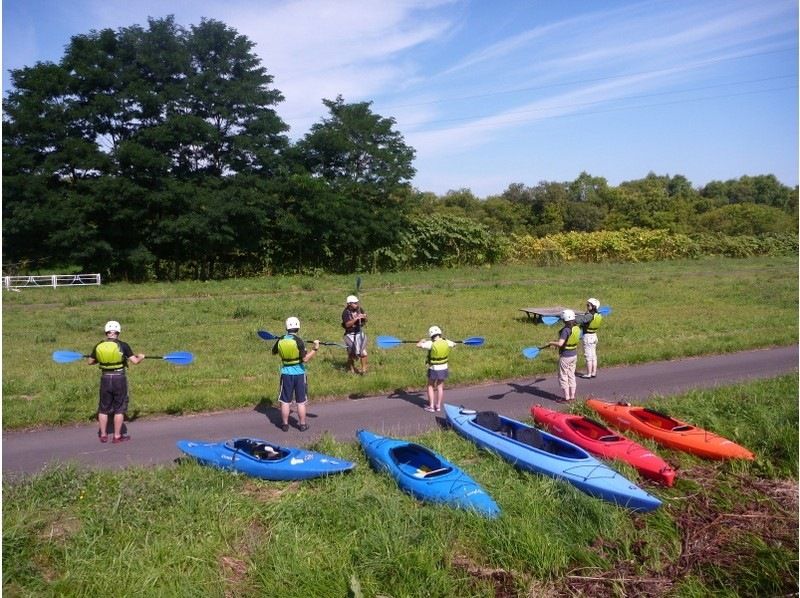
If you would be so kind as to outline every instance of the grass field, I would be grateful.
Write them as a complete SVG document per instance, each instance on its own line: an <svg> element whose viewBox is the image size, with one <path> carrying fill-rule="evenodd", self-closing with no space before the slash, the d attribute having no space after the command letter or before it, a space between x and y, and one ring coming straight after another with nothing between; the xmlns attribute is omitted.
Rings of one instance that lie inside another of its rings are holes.
<svg viewBox="0 0 800 598"><path fill-rule="evenodd" d="M436 430L417 439L464 468L494 496L504 515L492 522L465 512L420 503L399 492L393 480L370 469L358 446L324 437L311 448L357 462L356 470L346 475L301 483L265 482L217 471L186 461L175 466L92 472L63 466L3 487L3 594L10 596L95 596L107 594L147 596L405 597L618 596L795 596L798 585L798 422L797 375L657 399L652 406L735 440L757 453L756 462L707 462L642 441L678 468L678 481L672 489L641 481L630 467L617 467L665 502L656 512L639 516L584 495L565 483L521 472L446 430ZM743 260L714 259L649 264L577 265L560 268L507 267L364 275L360 296L370 316L369 333L417 339L435 322L452 338L486 336L484 348L457 347L452 358L452 384L513 378L554 371L555 355L525 361L519 350L555 338L556 328L530 325L518 308L537 305L581 306L592 295L614 310L601 334L599 367L797 343L797 258ZM182 368L151 360L132 368L132 414L139 416L237 407L275 401L278 363L255 333L259 328L279 333L287 315L301 317L304 338L340 339L339 319L345 296L354 291L355 275L133 286L124 284L3 294L3 428L93 420L97 391L97 372L83 363L56 365L49 357L54 348L90 351L107 319L121 320L124 338L137 352L162 353L183 348L195 353L196 364ZM357 378L343 371L344 355L332 347L311 363L312 401L420 386L424 379L423 352L407 346L389 350L371 349L371 373Z"/></svg>
<svg viewBox="0 0 800 598"><path fill-rule="evenodd" d="M323 438L311 448L357 462L356 470L346 475L300 483L266 482L207 468L186 460L177 466L104 472L60 468L3 488L3 591L6 596L212 596L338 597L685 596L788 596L797 593L797 533L798 411L796 375L656 400L652 406L732 438L757 452L756 462L707 462L642 441L678 468L678 480L672 489L638 481L665 503L655 512L639 516L583 494L565 483L521 472L449 431L439 429L417 439L461 466L490 492L502 509L502 517L492 521L445 507L422 504L400 492L388 476L371 471L357 445ZM634 470L619 466L624 474L637 480Z"/></svg>
<svg viewBox="0 0 800 598"><path fill-rule="evenodd" d="M451 339L485 336L484 347L457 347L451 359L451 386L481 381L512 379L555 370L555 353L545 352L533 361L522 358L521 349L555 338L558 328L530 324L521 307L559 305L583 309L586 298L593 295L614 309L600 335L600 367L795 343L798 339L797 257L776 258L710 259L640 264L579 264L557 267L508 266L362 275L361 299L370 319L367 329L372 339L381 334L416 340L426 335L429 325L438 324ZM260 329L281 333L286 316L299 316L303 338L341 341L340 315L347 295L355 291L355 276L324 276L314 277L276 277L227 281L24 290L20 293L3 293L3 429L87 421L94 418L98 382L96 370L81 362L58 365L49 358L54 349L69 349L87 353L102 336L102 325L111 318L122 322L123 337L137 353L162 354L179 349L194 352L196 363L182 368L155 359L131 368L131 417L186 413L275 403L278 383L278 360L270 354L271 345L254 334ZM408 345L382 351L370 344L370 372L362 378L346 373L344 350L329 346L308 366L312 401L422 388L425 378L424 352Z"/></svg>

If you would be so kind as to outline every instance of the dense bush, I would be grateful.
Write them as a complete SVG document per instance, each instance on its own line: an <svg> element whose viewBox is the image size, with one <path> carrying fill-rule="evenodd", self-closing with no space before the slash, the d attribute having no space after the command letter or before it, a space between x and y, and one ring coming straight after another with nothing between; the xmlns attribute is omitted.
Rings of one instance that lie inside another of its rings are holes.
<svg viewBox="0 0 800 598"><path fill-rule="evenodd" d="M619 231L604 231L588 233L565 233L538 238L527 235L513 237L508 257L510 261L531 261L544 265L573 261L594 262L616 261L621 262L641 262L698 257L702 255L714 255L730 257L743 257L761 255L789 255L798 252L798 241L795 234L772 234L760 236L730 236L722 234L698 234L688 235L660 230L628 229Z"/></svg>

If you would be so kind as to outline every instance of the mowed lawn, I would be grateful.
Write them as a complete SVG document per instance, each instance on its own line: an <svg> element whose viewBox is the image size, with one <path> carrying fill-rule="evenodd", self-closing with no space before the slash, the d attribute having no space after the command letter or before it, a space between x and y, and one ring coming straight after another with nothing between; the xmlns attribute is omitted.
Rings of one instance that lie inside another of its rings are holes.
<svg viewBox="0 0 800 598"><path fill-rule="evenodd" d="M709 462L640 440L678 469L676 485L669 489L641 479L628 465L611 465L664 502L656 512L637 515L581 493L564 482L523 472L447 430L435 430L415 439L444 455L481 483L503 509L499 520L487 520L468 512L418 502L400 491L389 476L372 470L357 445L323 437L310 448L356 462L352 473L306 482L267 482L208 468L188 460L168 466L96 472L58 465L30 478L3 484L3 594L10 596L274 596L278 597L747 596L792 596L798 586L798 417L796 374L657 399L651 406L740 442L757 454L755 462ZM712 260L650 264L572 265L561 268L505 267L362 276L361 299L370 316L369 332L416 340L435 322L452 338L485 335L485 347L456 347L451 384L553 373L556 356L546 352L534 360L523 359L520 350L555 337L557 328L529 324L519 307L557 305L579 308L592 295L614 309L601 334L600 367L797 343L797 258ZM97 371L83 363L56 365L49 357L54 348L90 351L108 318L121 320L124 338L142 353L192 350L197 362L185 368L153 360L132 368L132 410L139 416L235 407L275 401L278 363L255 331L280 332L286 315L301 317L304 337L340 340L339 317L347 294L355 291L355 276L327 276L67 289L39 289L3 294L3 428L91 420L96 406ZM372 346L368 376L356 377L343 372L344 354L332 347L310 365L313 401L420 386L424 379L423 351L406 346L383 351Z"/></svg>
<svg viewBox="0 0 800 598"><path fill-rule="evenodd" d="M424 337L431 324L439 325L452 340L481 335L487 340L483 347L458 346L452 356L450 385L517 378L555 371L555 352L544 352L535 360L524 359L520 350L555 338L558 327L530 324L520 307L564 305L581 311L590 295L614 309L600 334L600 367L797 343L797 257L716 259L635 264L569 264L559 267L507 266L361 275L360 300L369 317L370 371L364 378L346 373L344 349L326 346L309 367L312 402L423 387L425 378L424 352L410 345L381 350L374 345L376 335L392 335L409 341ZM177 414L275 403L278 383L278 359L270 354L271 344L256 337L259 329L281 334L285 318L294 314L302 321L301 337L341 342L340 316L346 296L356 291L356 276L325 275L134 285L119 283L95 287L26 289L19 293L3 292L3 429L89 421L96 409L97 371L82 361L59 365L50 360L53 349L68 349L87 354L102 335L103 324L111 318L122 322L122 337L138 352L160 355L177 350L192 351L196 360L184 368L156 359L131 368L131 415Z"/></svg>

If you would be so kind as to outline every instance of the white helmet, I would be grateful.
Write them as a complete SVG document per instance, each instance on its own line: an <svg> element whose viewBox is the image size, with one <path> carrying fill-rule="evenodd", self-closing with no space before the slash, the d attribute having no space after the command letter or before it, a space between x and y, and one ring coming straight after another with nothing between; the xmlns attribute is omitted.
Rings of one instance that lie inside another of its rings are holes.
<svg viewBox="0 0 800 598"><path fill-rule="evenodd" d="M346 299L346 303L350 304L351 303L358 303L359 301L358 297L354 295L349 295Z"/></svg>
<svg viewBox="0 0 800 598"><path fill-rule="evenodd" d="M599 300L595 298L589 298L586 303L592 305L595 309L599 308L600 304Z"/></svg>
<svg viewBox="0 0 800 598"><path fill-rule="evenodd" d="M300 330L300 321L296 316L287 318L285 323L285 327L287 331L296 330Z"/></svg>
<svg viewBox="0 0 800 598"><path fill-rule="evenodd" d="M121 333L121 327L118 321L108 321L105 325L104 329L106 333L111 332Z"/></svg>
<svg viewBox="0 0 800 598"><path fill-rule="evenodd" d="M438 335L442 335L442 331L439 327L434 325L430 327L428 333L431 338Z"/></svg>
<svg viewBox="0 0 800 598"><path fill-rule="evenodd" d="M561 314L561 318L564 322L573 321L577 318L574 311L569 309L564 309Z"/></svg>

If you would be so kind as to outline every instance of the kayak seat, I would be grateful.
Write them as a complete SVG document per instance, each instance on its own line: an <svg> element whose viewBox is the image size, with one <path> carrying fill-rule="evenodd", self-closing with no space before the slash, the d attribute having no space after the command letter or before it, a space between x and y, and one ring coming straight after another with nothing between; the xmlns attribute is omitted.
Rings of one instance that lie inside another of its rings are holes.
<svg viewBox="0 0 800 598"><path fill-rule="evenodd" d="M688 425L679 425L674 427L673 427L671 431L676 432L681 432L688 431L692 429L692 426Z"/></svg>
<svg viewBox="0 0 800 598"><path fill-rule="evenodd" d="M518 441L538 449L548 451L546 439L544 439L539 431L533 428L524 428L522 427L516 430L515 439Z"/></svg>
<svg viewBox="0 0 800 598"><path fill-rule="evenodd" d="M474 421L478 425L493 431L500 431L502 428L502 423L498 414L493 411L483 411L477 413Z"/></svg>

